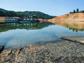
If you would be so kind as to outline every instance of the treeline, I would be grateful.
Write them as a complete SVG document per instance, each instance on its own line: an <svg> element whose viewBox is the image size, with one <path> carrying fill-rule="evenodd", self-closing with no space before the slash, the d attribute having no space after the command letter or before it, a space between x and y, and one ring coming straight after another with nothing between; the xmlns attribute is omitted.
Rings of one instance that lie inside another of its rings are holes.
<svg viewBox="0 0 84 63"><path fill-rule="evenodd" d="M51 16L42 12L36 11L27 11L23 12L17 12L18 14L22 14L26 16L31 16L36 15L38 19L39 18L46 19L50 19L55 17L57 16Z"/></svg>
<svg viewBox="0 0 84 63"><path fill-rule="evenodd" d="M69 13L79 13L79 9L75 9L77 10L72 10L74 11Z"/></svg>
<svg viewBox="0 0 84 63"><path fill-rule="evenodd" d="M72 10L74 11L69 13L84 13L84 10L80 11L78 10L80 9L75 9L77 10Z"/></svg>
<svg viewBox="0 0 84 63"><path fill-rule="evenodd" d="M11 11L5 11L7 12L1 11L0 12L0 16L4 16L11 17L17 16L15 17L24 17L26 15L19 14L15 12Z"/></svg>
<svg viewBox="0 0 84 63"><path fill-rule="evenodd" d="M0 8L0 16L5 16L12 17L16 16L17 17L26 17L36 15L38 19L39 18L46 19L50 19L55 17L57 16L51 16L42 12L36 11L28 11L20 12L10 11Z"/></svg>

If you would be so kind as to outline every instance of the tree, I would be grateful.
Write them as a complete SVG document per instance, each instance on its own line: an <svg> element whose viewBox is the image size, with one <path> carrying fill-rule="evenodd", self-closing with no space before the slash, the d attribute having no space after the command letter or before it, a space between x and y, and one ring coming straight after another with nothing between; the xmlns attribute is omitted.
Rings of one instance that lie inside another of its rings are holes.
<svg viewBox="0 0 84 63"><path fill-rule="evenodd" d="M76 13L74 9L73 12L74 13Z"/></svg>
<svg viewBox="0 0 84 63"><path fill-rule="evenodd" d="M71 11L70 14L72 13Z"/></svg>
<svg viewBox="0 0 84 63"><path fill-rule="evenodd" d="M79 9L77 9L77 12L79 12Z"/></svg>
<svg viewBox="0 0 84 63"><path fill-rule="evenodd" d="M0 11L0 16L5 16L4 12L2 11Z"/></svg>

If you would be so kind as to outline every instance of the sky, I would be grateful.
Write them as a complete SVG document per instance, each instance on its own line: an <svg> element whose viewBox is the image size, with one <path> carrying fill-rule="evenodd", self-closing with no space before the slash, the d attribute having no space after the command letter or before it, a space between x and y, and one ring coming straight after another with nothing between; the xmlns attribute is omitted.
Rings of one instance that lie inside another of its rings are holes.
<svg viewBox="0 0 84 63"><path fill-rule="evenodd" d="M47 14L54 16L58 16L66 14L72 11L77 9L77 7L80 11L83 10L84 10L84 0L0 0L0 8L7 9L5 10L19 11L40 11Z"/></svg>

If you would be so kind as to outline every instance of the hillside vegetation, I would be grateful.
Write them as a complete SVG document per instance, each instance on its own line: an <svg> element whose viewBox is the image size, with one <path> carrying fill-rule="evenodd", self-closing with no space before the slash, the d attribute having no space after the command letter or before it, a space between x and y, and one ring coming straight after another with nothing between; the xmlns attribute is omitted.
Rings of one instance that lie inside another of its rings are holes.
<svg viewBox="0 0 84 63"><path fill-rule="evenodd" d="M54 18L56 16L51 16L42 12L36 11L28 11L20 12L10 11L0 8L0 16L5 16L12 17L16 16L17 17L26 17L36 15L38 17L36 18L49 19Z"/></svg>
<svg viewBox="0 0 84 63"><path fill-rule="evenodd" d="M0 16L4 16L5 18L5 16L10 17L15 17L13 16L20 17L24 17L26 15L19 14L13 11L11 11L5 10L0 8Z"/></svg>
<svg viewBox="0 0 84 63"><path fill-rule="evenodd" d="M17 12L18 14L22 14L26 16L30 16L35 15L37 16L37 18L50 19L55 17L56 16L51 16L42 12L38 11L25 11L23 12Z"/></svg>

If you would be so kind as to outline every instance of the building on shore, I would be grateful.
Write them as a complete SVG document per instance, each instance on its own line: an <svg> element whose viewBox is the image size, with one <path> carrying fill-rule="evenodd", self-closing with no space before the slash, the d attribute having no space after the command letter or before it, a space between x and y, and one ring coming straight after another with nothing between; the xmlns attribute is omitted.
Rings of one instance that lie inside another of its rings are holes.
<svg viewBox="0 0 84 63"><path fill-rule="evenodd" d="M21 21L19 22L39 22L39 21L36 15L32 15L34 16L30 16L21 18Z"/></svg>
<svg viewBox="0 0 84 63"><path fill-rule="evenodd" d="M26 22L38 22L39 21L37 17L35 16L37 15L32 15L34 16L24 17L20 18L22 17L7 17L5 18L5 22L21 22L19 23Z"/></svg>
<svg viewBox="0 0 84 63"><path fill-rule="evenodd" d="M5 20L5 22L18 22L20 18L21 17L6 17Z"/></svg>

